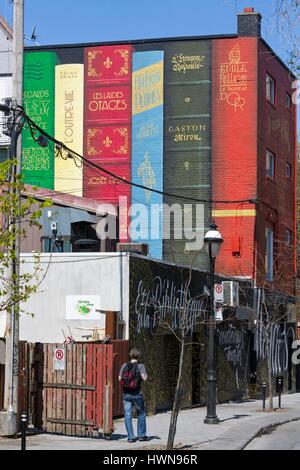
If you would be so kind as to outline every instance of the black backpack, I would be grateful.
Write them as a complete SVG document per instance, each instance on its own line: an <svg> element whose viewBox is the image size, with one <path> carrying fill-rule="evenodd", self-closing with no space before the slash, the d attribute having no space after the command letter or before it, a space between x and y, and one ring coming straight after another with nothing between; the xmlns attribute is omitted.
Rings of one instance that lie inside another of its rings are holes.
<svg viewBox="0 0 300 470"><path fill-rule="evenodd" d="M142 382L142 378L137 363L127 363L124 367L121 378L120 382L124 393L135 393L139 391Z"/></svg>

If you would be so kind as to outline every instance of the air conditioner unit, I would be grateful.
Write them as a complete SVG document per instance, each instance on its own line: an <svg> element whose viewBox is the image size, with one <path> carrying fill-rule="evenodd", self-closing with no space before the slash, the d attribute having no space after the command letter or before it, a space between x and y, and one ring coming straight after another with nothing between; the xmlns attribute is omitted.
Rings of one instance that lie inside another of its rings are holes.
<svg viewBox="0 0 300 470"><path fill-rule="evenodd" d="M122 252L137 253L146 256L148 256L148 248L149 248L148 244L128 243L117 243L117 252Z"/></svg>
<svg viewBox="0 0 300 470"><path fill-rule="evenodd" d="M235 281L223 281L222 283L224 290L224 304L231 307L237 307L239 304L239 283Z"/></svg>

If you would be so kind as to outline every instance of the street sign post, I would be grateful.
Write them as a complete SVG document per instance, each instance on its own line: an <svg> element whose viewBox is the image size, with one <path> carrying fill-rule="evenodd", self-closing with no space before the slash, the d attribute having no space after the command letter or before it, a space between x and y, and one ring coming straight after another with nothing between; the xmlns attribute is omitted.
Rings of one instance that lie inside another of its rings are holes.
<svg viewBox="0 0 300 470"><path fill-rule="evenodd" d="M221 304L216 302L215 303L215 321L223 321L223 308Z"/></svg>
<svg viewBox="0 0 300 470"><path fill-rule="evenodd" d="M215 284L214 287L214 298L215 302L218 302L223 303L224 301L224 288L222 284Z"/></svg>
<svg viewBox="0 0 300 470"><path fill-rule="evenodd" d="M64 371L65 369L65 349L63 348L56 348L54 351L54 362L53 360L54 366L54 370L56 371L61 370L59 371Z"/></svg>

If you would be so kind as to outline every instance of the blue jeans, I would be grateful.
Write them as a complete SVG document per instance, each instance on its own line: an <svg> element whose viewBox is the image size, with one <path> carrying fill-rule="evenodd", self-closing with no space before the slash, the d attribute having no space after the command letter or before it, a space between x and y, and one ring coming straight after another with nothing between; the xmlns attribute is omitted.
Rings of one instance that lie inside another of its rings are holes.
<svg viewBox="0 0 300 470"><path fill-rule="evenodd" d="M131 394L123 394L123 400L125 415L125 423L128 439L131 440L135 438L132 423L132 409L135 404L137 411L138 415L137 428L137 434L138 438L146 437L146 414L144 402L144 398L142 394L133 395Z"/></svg>

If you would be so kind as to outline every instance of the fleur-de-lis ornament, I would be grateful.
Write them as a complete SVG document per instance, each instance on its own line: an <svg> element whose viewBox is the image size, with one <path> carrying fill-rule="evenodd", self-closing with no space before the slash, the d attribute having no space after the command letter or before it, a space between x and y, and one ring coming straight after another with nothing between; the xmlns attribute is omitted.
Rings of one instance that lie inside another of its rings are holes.
<svg viewBox="0 0 300 470"><path fill-rule="evenodd" d="M109 148L111 146L112 142L109 138L108 135L105 140L104 139L103 143L106 148Z"/></svg>
<svg viewBox="0 0 300 470"><path fill-rule="evenodd" d="M112 62L108 56L104 62L104 66L108 69L111 68L112 64Z"/></svg>

